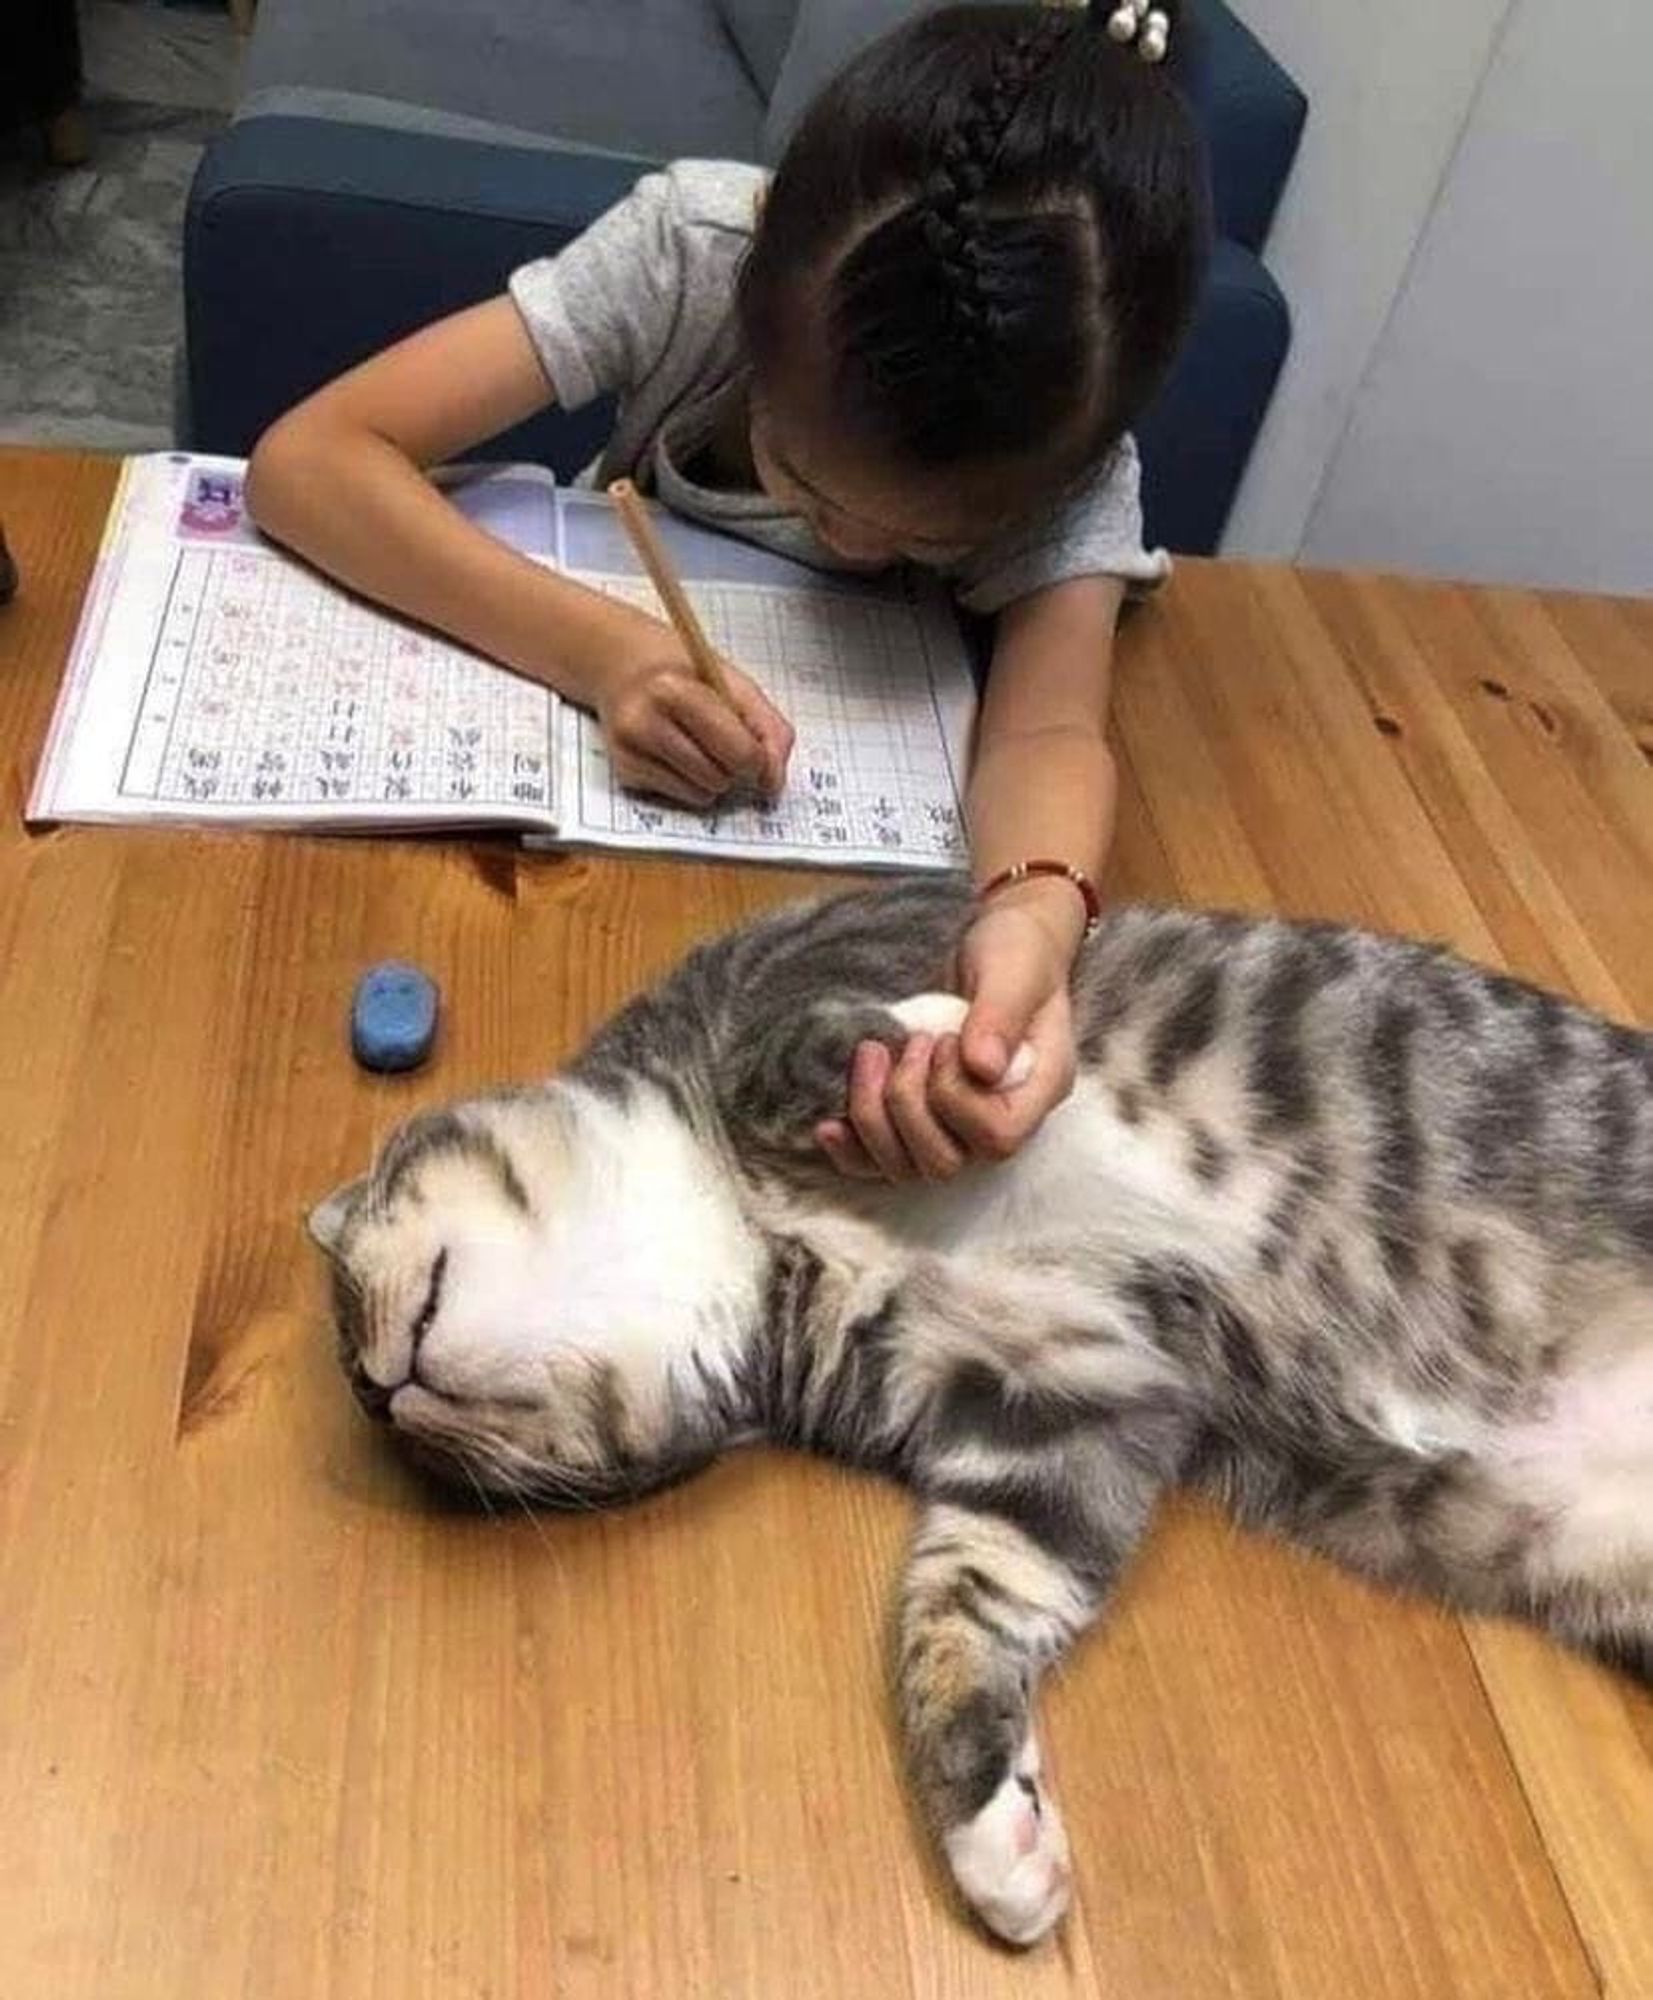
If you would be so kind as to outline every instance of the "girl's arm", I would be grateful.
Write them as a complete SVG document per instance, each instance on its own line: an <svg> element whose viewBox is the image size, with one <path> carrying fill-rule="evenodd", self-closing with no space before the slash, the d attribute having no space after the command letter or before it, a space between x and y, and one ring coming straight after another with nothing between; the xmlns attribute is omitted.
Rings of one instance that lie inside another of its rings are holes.
<svg viewBox="0 0 1653 2000"><path fill-rule="evenodd" d="M698 683L670 628L542 567L467 521L424 474L553 403L556 397L510 298L504 295L437 322L328 384L277 422L258 442L249 468L248 503L259 526L350 587L598 710L623 779L703 804L742 775L779 787L791 738L785 723L749 683L739 677L745 729Z"/></svg>
<svg viewBox="0 0 1653 2000"><path fill-rule="evenodd" d="M1015 1151L1072 1087L1074 1055L1066 982L1085 926L1086 908L1073 884L1036 877L995 894L978 914L961 948L959 976L971 1009L958 1042L914 1037L897 1065L879 1043L862 1044L852 1069L847 1119L819 1127L818 1142L843 1172L894 1179L951 1175L970 1158L1002 1158ZM1112 841L1116 774L1106 739L1113 636L1124 591L1117 579L1077 578L1036 593L1001 613L989 685L981 713L967 802L974 880L983 883L1017 860L1047 858L1070 863L1098 882ZM1020 1041L1031 1040L1038 1060L1031 1080L1011 1093L995 1088Z"/></svg>
<svg viewBox="0 0 1653 2000"><path fill-rule="evenodd" d="M974 880L983 884L1017 861L1044 858L1070 863L1099 884L1112 839L1117 787L1113 758L1106 739L1114 634L1124 589L1113 577L1084 577L1050 587L1009 607L1001 616L979 727L967 801ZM1083 932L1086 908L1074 886L1062 880L1036 878L996 894L978 922L1001 910L1019 909L1038 921L1063 957L1064 975ZM990 1081L1004 1066L987 1051L971 1047L985 1022L973 1019L965 1034L965 1065Z"/></svg>

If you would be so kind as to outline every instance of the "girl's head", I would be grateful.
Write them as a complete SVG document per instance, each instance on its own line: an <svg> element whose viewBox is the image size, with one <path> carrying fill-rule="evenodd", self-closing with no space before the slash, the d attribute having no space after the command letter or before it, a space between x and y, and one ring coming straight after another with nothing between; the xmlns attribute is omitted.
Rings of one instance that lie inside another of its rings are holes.
<svg viewBox="0 0 1653 2000"><path fill-rule="evenodd" d="M1101 7L953 6L919 17L865 50L813 103L777 170L739 289L739 311L754 378L753 448L765 486L792 501L844 555L874 563L900 554L934 561L970 547L1096 462L1136 418L1167 368L1191 313L1203 267L1208 203L1204 156L1182 96L1163 70L1107 36Z"/></svg>

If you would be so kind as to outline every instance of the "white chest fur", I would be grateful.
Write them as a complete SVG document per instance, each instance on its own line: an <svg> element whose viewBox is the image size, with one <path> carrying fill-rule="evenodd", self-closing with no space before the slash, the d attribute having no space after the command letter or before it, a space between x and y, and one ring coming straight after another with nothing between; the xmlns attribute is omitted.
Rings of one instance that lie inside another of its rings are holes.
<svg viewBox="0 0 1653 2000"><path fill-rule="evenodd" d="M911 1245L944 1252L1083 1243L1094 1253L1110 1250L1139 1257L1181 1252L1224 1269L1238 1262L1253 1242L1266 1206L1270 1176L1239 1172L1215 1190L1201 1184L1193 1171L1184 1134L1152 1121L1129 1124L1119 1116L1111 1091L1094 1078L1081 1077L1073 1092L1022 1150L1003 1166L968 1170L949 1185L904 1189L889 1201L888 1225Z"/></svg>

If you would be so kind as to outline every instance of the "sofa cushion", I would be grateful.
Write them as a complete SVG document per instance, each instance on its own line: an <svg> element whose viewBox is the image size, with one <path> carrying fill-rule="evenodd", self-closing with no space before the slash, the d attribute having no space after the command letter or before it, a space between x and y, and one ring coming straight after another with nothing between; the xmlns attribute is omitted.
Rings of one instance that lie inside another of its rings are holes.
<svg viewBox="0 0 1653 2000"><path fill-rule="evenodd" d="M438 0L284 0L261 8L243 79L247 94L302 89L403 103L594 148L664 160L684 156L757 158L765 105L711 0L469 0L462 7Z"/></svg>
<svg viewBox="0 0 1653 2000"><path fill-rule="evenodd" d="M918 0L799 0L792 36L772 91L762 133L763 159L772 164L778 160L794 127L818 91L860 48L921 9Z"/></svg>
<svg viewBox="0 0 1653 2000"><path fill-rule="evenodd" d="M261 115L239 121L211 142L190 188L183 238L188 367L177 436L187 448L244 457L275 418L324 382L430 321L501 292L516 266L560 250L631 189L646 163L597 151L571 154L538 144L527 148L353 121ZM478 460L538 460L568 478L593 458L614 424L613 403L605 400L577 413L543 410L507 434L474 447Z"/></svg>
<svg viewBox="0 0 1653 2000"><path fill-rule="evenodd" d="M718 12L740 51L753 80L766 98L773 92L793 33L798 9L797 0L718 0Z"/></svg>

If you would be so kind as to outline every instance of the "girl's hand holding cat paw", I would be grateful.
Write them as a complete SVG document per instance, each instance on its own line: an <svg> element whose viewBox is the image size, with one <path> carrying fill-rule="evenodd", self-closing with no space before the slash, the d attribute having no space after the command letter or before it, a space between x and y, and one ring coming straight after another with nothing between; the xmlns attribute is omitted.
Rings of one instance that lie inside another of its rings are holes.
<svg viewBox="0 0 1653 2000"><path fill-rule="evenodd" d="M930 1104L936 1115L974 1161L1005 1161L1020 1150L1071 1091L1077 1070L1070 999L1064 982L1039 1007L1018 1034L1014 1023L993 1032L995 1041L1012 1051L1022 1047L1032 1050L1032 1068L1025 1081L1017 1084L1014 1056L991 1082L972 1072L968 1058L975 1007L960 1037L949 1038L939 1052L931 1074Z"/></svg>
<svg viewBox="0 0 1653 2000"><path fill-rule="evenodd" d="M941 1037L921 1031L911 1034L897 1058L881 1042L867 1041L858 1045L852 1062L846 1119L826 1121L816 1129L816 1140L839 1171L850 1177L898 1182L912 1179L945 1180L957 1173L967 1161L967 1151L935 1114L931 1106L932 1078L938 1052L957 1048L956 1037Z"/></svg>
<svg viewBox="0 0 1653 2000"><path fill-rule="evenodd" d="M846 1118L824 1121L814 1132L818 1144L839 1171L854 1179L947 1180L972 1161L998 1161L1011 1157L1072 1087L1076 1062L1068 994L1064 982L1028 1023L1026 1036L1007 1043L1014 1052L994 1083L983 1083L966 1072L959 1034L916 1025L898 1057L878 1041L861 1042L852 1063ZM927 995L894 1010L934 1011L942 997Z"/></svg>
<svg viewBox="0 0 1653 2000"><path fill-rule="evenodd" d="M1034 883L992 904L972 925L960 950L958 970L968 1007L959 1033L928 1033L919 1021L898 1058L878 1042L862 1042L852 1062L846 1118L826 1121L816 1129L816 1141L838 1170L851 1178L948 1180L970 1162L1010 1159L1072 1089L1077 1064L1067 980L1080 934L1072 919L1078 904L1064 884ZM1031 1075L1016 1075L1023 1046L1033 1052Z"/></svg>

